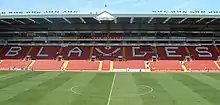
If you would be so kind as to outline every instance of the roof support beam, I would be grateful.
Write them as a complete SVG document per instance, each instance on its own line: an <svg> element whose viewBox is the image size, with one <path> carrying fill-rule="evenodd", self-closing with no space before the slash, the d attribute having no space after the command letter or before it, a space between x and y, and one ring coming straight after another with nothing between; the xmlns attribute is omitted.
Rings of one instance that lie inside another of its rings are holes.
<svg viewBox="0 0 220 105"><path fill-rule="evenodd" d="M101 24L102 23L101 20L96 20Z"/></svg>
<svg viewBox="0 0 220 105"><path fill-rule="evenodd" d="M12 19L13 20L22 24L26 24L26 23L20 20Z"/></svg>
<svg viewBox="0 0 220 105"><path fill-rule="evenodd" d="M182 23L187 19L189 18L185 18L178 22L180 24Z"/></svg>
<svg viewBox="0 0 220 105"><path fill-rule="evenodd" d="M114 21L115 25L117 22L117 18L115 18Z"/></svg>
<svg viewBox="0 0 220 105"><path fill-rule="evenodd" d="M67 19L64 17L63 18L67 23L71 24L71 22Z"/></svg>
<svg viewBox="0 0 220 105"><path fill-rule="evenodd" d="M201 21L205 18L201 18L194 23L197 23L201 22Z"/></svg>
<svg viewBox="0 0 220 105"><path fill-rule="evenodd" d="M130 20L130 24L132 24L134 19L134 17L131 17Z"/></svg>
<svg viewBox="0 0 220 105"><path fill-rule="evenodd" d="M81 16L80 19L82 22L83 23L85 24L86 22Z"/></svg>
<svg viewBox="0 0 220 105"><path fill-rule="evenodd" d="M151 22L154 18L155 17L151 17L148 22L148 23L152 23Z"/></svg>
<svg viewBox="0 0 220 105"><path fill-rule="evenodd" d="M13 24L4 20L0 20L2 22L8 24Z"/></svg>
<svg viewBox="0 0 220 105"><path fill-rule="evenodd" d="M36 21L30 18L26 18L29 20L33 22L34 23L36 23Z"/></svg>
<svg viewBox="0 0 220 105"><path fill-rule="evenodd" d="M98 23L102 24L100 23L102 23L101 20L97 19L98 18L93 18L98 21Z"/></svg>
<svg viewBox="0 0 220 105"><path fill-rule="evenodd" d="M166 21L169 21L171 18L172 17L168 17L167 19L163 21L164 24L168 22Z"/></svg>
<svg viewBox="0 0 220 105"><path fill-rule="evenodd" d="M52 21L46 18L43 18L50 23L54 23Z"/></svg>
<svg viewBox="0 0 220 105"><path fill-rule="evenodd" d="M208 24L213 22L218 19L216 18L214 19L213 19L205 23Z"/></svg>

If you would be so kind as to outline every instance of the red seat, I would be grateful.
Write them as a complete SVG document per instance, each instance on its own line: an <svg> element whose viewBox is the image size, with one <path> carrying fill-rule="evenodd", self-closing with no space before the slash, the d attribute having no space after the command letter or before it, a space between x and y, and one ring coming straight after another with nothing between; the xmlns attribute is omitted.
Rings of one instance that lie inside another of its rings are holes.
<svg viewBox="0 0 220 105"><path fill-rule="evenodd" d="M126 68L133 69L145 69L145 65L144 60L129 60L127 61L114 61L114 67L112 68L117 69L128 69Z"/></svg>
<svg viewBox="0 0 220 105"><path fill-rule="evenodd" d="M61 70L62 66L64 62L63 61L51 60L36 60L32 67L33 70Z"/></svg>
<svg viewBox="0 0 220 105"><path fill-rule="evenodd" d="M98 70L99 64L100 62L93 61L89 62L88 60L70 60L66 69L66 70L70 71L71 70Z"/></svg>
<svg viewBox="0 0 220 105"><path fill-rule="evenodd" d="M151 71L183 71L183 69L179 61L180 60L159 60L161 61L150 62L150 65Z"/></svg>
<svg viewBox="0 0 220 105"><path fill-rule="evenodd" d="M194 61L186 62L185 61L185 65L188 70L219 70L217 66L215 64L213 60L192 60Z"/></svg>
<svg viewBox="0 0 220 105"><path fill-rule="evenodd" d="M12 59L6 59L8 60L3 60L0 64L0 69L3 70L7 70L11 68L23 69L27 69L27 68L31 62L31 61L20 60Z"/></svg>
<svg viewBox="0 0 220 105"><path fill-rule="evenodd" d="M110 70L110 60L104 60L102 66L102 70Z"/></svg>

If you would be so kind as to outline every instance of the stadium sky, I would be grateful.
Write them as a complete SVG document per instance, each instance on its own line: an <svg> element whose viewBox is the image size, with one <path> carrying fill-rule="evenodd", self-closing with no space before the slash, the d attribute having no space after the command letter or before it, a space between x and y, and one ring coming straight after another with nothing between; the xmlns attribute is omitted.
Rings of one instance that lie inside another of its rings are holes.
<svg viewBox="0 0 220 105"><path fill-rule="evenodd" d="M34 10L36 11L57 10L61 11L68 10L75 10L79 12L80 13L86 13L106 10L113 13L148 13L154 10L168 10L166 11L175 10L188 10L186 11L193 10L204 10L208 11L213 10L220 10L220 0L1 0L0 7L0 11L30 11ZM107 5L107 7L104 6Z"/></svg>

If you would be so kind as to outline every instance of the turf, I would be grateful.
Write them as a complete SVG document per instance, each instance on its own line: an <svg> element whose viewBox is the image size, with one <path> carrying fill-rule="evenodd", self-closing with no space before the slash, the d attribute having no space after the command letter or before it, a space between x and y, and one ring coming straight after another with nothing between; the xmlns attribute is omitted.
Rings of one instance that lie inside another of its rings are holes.
<svg viewBox="0 0 220 105"><path fill-rule="evenodd" d="M220 98L220 73L103 73L67 72L16 72L2 71L0 74L0 105L219 105L220 103L219 96Z"/></svg>

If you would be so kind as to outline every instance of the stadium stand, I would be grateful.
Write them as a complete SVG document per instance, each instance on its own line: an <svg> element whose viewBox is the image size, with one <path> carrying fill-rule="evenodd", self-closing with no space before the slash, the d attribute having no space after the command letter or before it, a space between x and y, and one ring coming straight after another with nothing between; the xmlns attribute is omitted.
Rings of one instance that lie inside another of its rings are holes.
<svg viewBox="0 0 220 105"><path fill-rule="evenodd" d="M145 51L139 47L112 47L111 50L104 47L99 47L82 46L78 47L72 46L67 47L53 46L5 46L1 52L2 56L2 62L0 65L1 69L18 68L23 68L27 69L31 62L34 61L33 65L28 69L36 70L61 70L65 60L69 62L67 65L66 70L70 71L71 70L100 70L107 71L111 70L111 65L113 65L113 70L124 69L122 70L131 69L147 69L146 66L145 61L150 61L149 63L151 71L184 71L183 64L187 70L219 70L218 66L213 62L218 60L218 53L214 46L207 46L203 47L199 46L185 46L177 47L169 46L171 47L166 46L162 46L156 47L157 51ZM186 58L189 54L190 60L187 62ZM30 59L24 59L29 55ZM190 50L188 55L186 49ZM96 49L98 51L93 51L92 49ZM95 56L95 59L91 58ZM153 57L156 57L154 61Z"/></svg>
<svg viewBox="0 0 220 105"><path fill-rule="evenodd" d="M220 71L220 62L219 64L220 52L219 40L220 34L215 30L220 30L219 23L220 18L212 15L188 15L172 14L162 15L144 14L140 15L134 14L111 14L106 11L104 11L105 16L111 16L109 17L103 17L102 13L98 14L77 14L73 15L69 14L55 15L47 19L47 14L38 16L32 15L25 16L21 15L17 16L17 15L10 16L4 15L0 16L0 24L0 69L3 70L16 69L40 71L113 71L132 71L137 72L144 71L146 72L151 71L155 72L160 71L177 71L181 72L194 71Z"/></svg>

